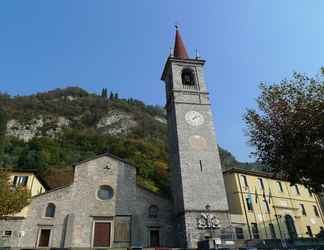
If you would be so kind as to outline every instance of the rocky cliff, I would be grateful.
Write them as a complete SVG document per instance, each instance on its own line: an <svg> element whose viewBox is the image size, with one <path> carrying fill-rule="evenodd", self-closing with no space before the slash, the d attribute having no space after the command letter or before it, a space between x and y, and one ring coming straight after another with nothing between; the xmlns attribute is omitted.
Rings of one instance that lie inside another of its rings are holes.
<svg viewBox="0 0 324 250"><path fill-rule="evenodd" d="M29 169L37 169L53 187L61 185L71 181L72 170L71 165L76 162L106 151L125 159L137 167L139 183L153 191L168 192L169 179L168 174L166 135L166 122L165 111L162 107L145 105L142 101L131 99L120 99L116 93L111 93L108 98L106 90L101 95L89 93L81 88L73 87L64 88L28 96L18 96L12 97L5 94L0 94L0 107L3 113L2 119L6 126L3 142L3 151L0 155L0 163L6 167ZM223 165L226 168L240 165L230 153L220 148L221 157Z"/></svg>

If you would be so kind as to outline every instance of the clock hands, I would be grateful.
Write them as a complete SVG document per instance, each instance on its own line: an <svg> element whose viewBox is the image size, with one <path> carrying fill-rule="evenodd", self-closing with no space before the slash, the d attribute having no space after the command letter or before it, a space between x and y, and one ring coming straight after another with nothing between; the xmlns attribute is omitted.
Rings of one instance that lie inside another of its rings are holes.
<svg viewBox="0 0 324 250"><path fill-rule="evenodd" d="M199 115L195 115L191 118L194 120L197 120L195 119L200 118L200 116Z"/></svg>
<svg viewBox="0 0 324 250"><path fill-rule="evenodd" d="M186 117L185 117L187 121L190 125L197 126L201 125L202 124L204 119L203 117L199 112L195 111L189 111L188 113L187 111Z"/></svg>

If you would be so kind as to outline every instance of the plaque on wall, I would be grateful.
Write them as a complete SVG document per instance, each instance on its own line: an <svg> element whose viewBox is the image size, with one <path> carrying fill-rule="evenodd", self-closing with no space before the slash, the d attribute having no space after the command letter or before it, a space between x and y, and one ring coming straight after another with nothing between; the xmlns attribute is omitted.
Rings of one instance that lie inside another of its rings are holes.
<svg viewBox="0 0 324 250"><path fill-rule="evenodd" d="M129 222L121 221L117 221L115 225L116 225L115 232L115 241L123 242L127 242L130 241L130 233Z"/></svg>

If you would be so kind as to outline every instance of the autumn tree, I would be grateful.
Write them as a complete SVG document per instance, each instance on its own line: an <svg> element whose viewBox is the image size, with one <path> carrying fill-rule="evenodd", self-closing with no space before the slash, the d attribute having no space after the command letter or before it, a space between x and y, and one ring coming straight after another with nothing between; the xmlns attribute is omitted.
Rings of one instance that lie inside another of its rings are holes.
<svg viewBox="0 0 324 250"><path fill-rule="evenodd" d="M0 217L2 216L11 215L18 212L23 208L29 204L30 200L30 193L25 187L21 186L17 186L13 187L9 182L9 178L8 173L6 170L0 170Z"/></svg>
<svg viewBox="0 0 324 250"><path fill-rule="evenodd" d="M247 133L249 137L249 142L256 148L255 155L258 161L265 165L270 171L284 176L294 184L297 182L304 184L316 191L321 191L324 183L324 82L322 77L309 77L304 74L294 73L292 78L284 80L279 83L271 85L264 83L260 85L261 94L257 99L257 105L260 110L249 109L244 117L247 124Z"/></svg>

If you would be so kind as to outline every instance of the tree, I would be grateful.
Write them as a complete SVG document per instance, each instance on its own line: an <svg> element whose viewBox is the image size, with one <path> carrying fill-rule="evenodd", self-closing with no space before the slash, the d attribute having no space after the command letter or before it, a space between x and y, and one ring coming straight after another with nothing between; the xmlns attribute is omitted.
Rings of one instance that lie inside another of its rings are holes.
<svg viewBox="0 0 324 250"><path fill-rule="evenodd" d="M4 110L0 108L0 166L2 165L2 161L3 157L5 142L5 138L7 123L7 118L6 114Z"/></svg>
<svg viewBox="0 0 324 250"><path fill-rule="evenodd" d="M101 97L104 97L102 98L107 99L107 97L108 93L107 88L103 88L101 93Z"/></svg>
<svg viewBox="0 0 324 250"><path fill-rule="evenodd" d="M0 217L2 216L11 215L18 212L30 203L30 193L26 188L21 186L13 187L10 185L9 181L8 172L4 170L0 170Z"/></svg>
<svg viewBox="0 0 324 250"><path fill-rule="evenodd" d="M261 94L257 99L257 104L259 109L259 113L255 110L249 109L244 117L247 124L247 129L250 143L256 148L255 155L258 161L265 165L269 170L286 178L293 184L297 182L304 184L316 191L320 191L324 182L324 91L324 82L321 77L309 77L303 74L294 73L292 79L284 80L277 84L271 85L264 83L260 85Z"/></svg>

